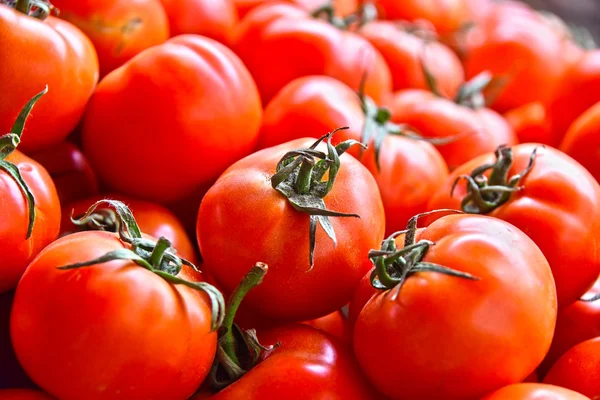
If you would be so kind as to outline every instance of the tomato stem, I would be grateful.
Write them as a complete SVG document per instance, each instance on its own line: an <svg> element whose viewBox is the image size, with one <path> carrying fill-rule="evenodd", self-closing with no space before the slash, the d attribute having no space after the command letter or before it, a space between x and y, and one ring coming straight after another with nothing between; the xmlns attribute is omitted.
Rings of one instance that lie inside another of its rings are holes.
<svg viewBox="0 0 600 400"><path fill-rule="evenodd" d="M16 10L20 12L28 15L29 13L30 8L31 4L31 0L17 0L15 7Z"/></svg>
<svg viewBox="0 0 600 400"><path fill-rule="evenodd" d="M45 20L55 8L46 0L17 0L15 5L15 9L20 12L24 14L40 20Z"/></svg>
<svg viewBox="0 0 600 400"><path fill-rule="evenodd" d="M149 263L154 267L158 268L161 265L165 251L171 247L171 243L168 239L164 237L160 237L158 241L157 241L149 259Z"/></svg>

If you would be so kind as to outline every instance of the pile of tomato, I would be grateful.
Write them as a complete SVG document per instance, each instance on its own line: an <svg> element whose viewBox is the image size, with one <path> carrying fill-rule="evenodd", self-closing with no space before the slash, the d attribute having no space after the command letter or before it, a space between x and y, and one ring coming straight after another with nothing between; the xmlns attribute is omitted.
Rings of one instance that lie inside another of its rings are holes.
<svg viewBox="0 0 600 400"><path fill-rule="evenodd" d="M513 0L51 0L0 0L0 289L0 400L178 400L223 399L575 400L600 398L600 56L585 30Z"/></svg>

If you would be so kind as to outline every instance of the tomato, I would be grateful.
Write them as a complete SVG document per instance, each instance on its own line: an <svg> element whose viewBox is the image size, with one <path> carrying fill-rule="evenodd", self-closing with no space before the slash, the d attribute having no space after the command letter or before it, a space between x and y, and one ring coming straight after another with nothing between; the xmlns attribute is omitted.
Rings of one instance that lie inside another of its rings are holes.
<svg viewBox="0 0 600 400"><path fill-rule="evenodd" d="M355 324L353 342L356 356L364 372L377 389L393 399L476 399L507 384L520 382L532 372L542 360L550 345L556 319L556 294L551 272L547 262L535 243L516 227L495 218L465 214L444 216L422 230L416 231L416 221L412 220L404 245L399 243L400 250L395 250L393 237L384 243L382 251L370 253L377 268L372 283L381 289L362 309Z"/></svg>
<svg viewBox="0 0 600 400"><path fill-rule="evenodd" d="M0 251L3 255L2 264L0 268L0 293L15 288L28 263L47 245L57 238L60 225L60 206L55 187L49 174L41 165L15 149L19 143L24 126L31 110L39 99L46 93L46 89L30 99L21 112L13 127L8 130L9 134L0 137L0 205Z"/></svg>
<svg viewBox="0 0 600 400"><path fill-rule="evenodd" d="M583 395L568 389L552 385L535 383L521 383L506 386L484 397L482 400L567 400L589 400L589 398Z"/></svg>
<svg viewBox="0 0 600 400"><path fill-rule="evenodd" d="M264 104L268 103L279 90L294 79L309 75L327 75L340 80L357 91L362 79L365 74L364 92L378 102L391 91L391 82L390 71L380 53L365 39L354 32L337 28L326 21L311 17L309 13L297 6L281 3L274 3L260 6L250 12L240 23L234 49L249 69L256 81Z"/></svg>
<svg viewBox="0 0 600 400"><path fill-rule="evenodd" d="M11 336L17 357L30 377L41 387L61 400L100 399L114 399L116 395L129 399L186 399L193 394L209 372L215 354L218 314L211 313L211 308L219 310L223 307L222 297L212 286L194 281L181 266L165 238L160 238L157 243L149 237L142 237L129 212L125 214L121 205L117 211L126 229L120 234L96 231L80 232L60 238L44 249L29 266L16 291L11 319Z"/></svg>
<svg viewBox="0 0 600 400"><path fill-rule="evenodd" d="M224 44L229 45L232 41L235 28L238 22L238 17L234 2L233 0L160 0L166 11L169 19L170 32L171 36L192 33L212 38Z"/></svg>
<svg viewBox="0 0 600 400"><path fill-rule="evenodd" d="M338 15L347 15L357 11L359 0L332 0L333 8ZM242 17L246 14L253 8L264 3L277 1L275 0L234 0L240 17ZM308 11L313 11L320 7L328 5L329 0L283 0L302 7Z"/></svg>
<svg viewBox="0 0 600 400"><path fill-rule="evenodd" d="M256 311L258 317L275 321L301 321L320 317L339 309L348 302L357 283L371 267L366 256L369 250L381 241L384 231L384 210L375 181L367 169L350 155L341 155L338 160L330 163L320 163L319 171L331 166L328 183L320 182L323 175L307 172L306 165L312 161L304 158L293 160L293 150L309 148L314 140L300 139L282 145L262 150L247 157L232 165L206 194L200 206L197 235L205 268L225 293L229 294L256 260L261 260L269 265L270 271L262 284L247 296L244 304ZM335 160L342 150L321 146L318 150L327 152L314 156L320 159L326 155L331 160ZM283 164L291 161L297 166L282 184L277 182L291 169L280 169ZM300 174L299 161L305 164ZM316 142L332 139L329 135ZM310 188L302 183L310 179ZM331 215L327 219L317 215ZM332 239L337 237L337 246Z"/></svg>
<svg viewBox="0 0 600 400"><path fill-rule="evenodd" d="M45 393L33 390L21 389L6 389L4 390L0 390L0 400L52 400L54 399Z"/></svg>
<svg viewBox="0 0 600 400"><path fill-rule="evenodd" d="M600 144L600 100L575 120L568 130L559 147L564 152L579 162L600 182L600 168L598 164L599 157L597 153L597 149Z"/></svg>
<svg viewBox="0 0 600 400"><path fill-rule="evenodd" d="M211 182L233 162L251 152L255 146L262 112L259 96L252 78L240 60L227 48L214 40L194 35L181 35L141 53L118 70L104 78L91 99L83 121L83 148L99 177L113 190L142 199L163 202L175 201L185 197L204 184Z"/></svg>
<svg viewBox="0 0 600 400"><path fill-rule="evenodd" d="M548 113L545 106L539 102L533 102L513 109L504 114L505 118L514 131L518 138L519 142L524 143L539 143L553 145L553 140L551 134L551 128Z"/></svg>
<svg viewBox="0 0 600 400"><path fill-rule="evenodd" d="M390 68L393 84L393 90L398 90L411 88L428 89L422 66L422 61L435 78L442 93L451 97L455 96L460 86L464 81L464 73L462 65L458 57L446 46L430 39L400 28L397 23L386 21L376 21L367 24L358 31L381 53Z"/></svg>
<svg viewBox="0 0 600 400"><path fill-rule="evenodd" d="M551 148L545 148L535 144L523 144L510 148L501 148L495 153L490 153L474 159L455 170L430 201L429 209L445 208L462 209L467 212L489 215L507 221L525 232L540 247L551 267L556 283L559 305L566 306L573 303L590 288L600 273L600 256L596 249L600 244L600 186L582 166L561 152ZM474 176L470 184L459 182L452 193L452 188L460 176ZM488 189L480 192L476 182L498 188L499 190ZM490 166L485 172L487 184L482 173L474 171L484 165ZM528 173L527 168L533 158L534 160ZM476 200L481 193L482 201ZM516 186L522 189L515 191Z"/></svg>
<svg viewBox="0 0 600 400"><path fill-rule="evenodd" d="M84 155L78 147L69 142L65 141L57 145L48 147L36 152L30 154L30 157L42 165L49 173L55 185L61 205L64 205L83 198L98 194L99 190L97 179L94 171Z"/></svg>
<svg viewBox="0 0 600 400"><path fill-rule="evenodd" d="M327 333L336 338L340 341L347 344L351 343L351 328L347 319L341 311L334 311L334 312L319 318L303 322L304 325L307 325Z"/></svg>
<svg viewBox="0 0 600 400"><path fill-rule="evenodd" d="M0 35L2 42L0 49L0 82L2 82L2 96L0 96L0 135L9 132L23 105L35 94L47 85L50 92L41 100L27 126L27 132L21 144L21 150L28 152L61 142L73 130L80 119L89 98L94 90L98 77L98 60L92 44L83 33L69 23L51 16L43 20L26 15L0 3ZM17 4L28 5L32 2L20 0Z"/></svg>
<svg viewBox="0 0 600 400"><path fill-rule="evenodd" d="M583 342L570 349L556 362L545 377L544 382L574 390L593 399L600 397L600 336Z"/></svg>
<svg viewBox="0 0 600 400"><path fill-rule="evenodd" d="M61 225L61 235L69 234L80 230L94 230L93 226L88 225L78 226L71 221L71 214L76 218L83 216L90 206L103 198L107 198L124 202L133 212L142 232L156 238L163 236L169 239L174 247L182 257L195 264L197 260L196 251L182 224L173 213L161 205L145 201L130 198L122 195L109 193L101 196L95 196L66 205L63 209ZM101 218L108 212L108 226L106 230L117 232L118 228L114 222L116 221L114 212L107 206L100 205L96 210L101 212L94 214Z"/></svg>
<svg viewBox="0 0 600 400"><path fill-rule="evenodd" d="M387 104L392 114L392 122L411 125L420 135L429 138L455 138L451 142L438 147L450 170L454 169L478 155L492 151L501 144L513 145L517 143L516 135L504 118L495 112L485 107L475 109L458 104L448 99L436 95L428 91L417 89L410 89L396 92Z"/></svg>

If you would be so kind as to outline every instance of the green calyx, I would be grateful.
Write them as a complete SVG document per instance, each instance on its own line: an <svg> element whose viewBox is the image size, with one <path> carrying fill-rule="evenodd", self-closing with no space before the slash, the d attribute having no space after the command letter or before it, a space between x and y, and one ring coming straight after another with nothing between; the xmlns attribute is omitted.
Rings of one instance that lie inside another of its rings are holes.
<svg viewBox="0 0 600 400"><path fill-rule="evenodd" d="M333 0L328 0L321 6L312 11L311 12L311 17L319 19L323 19L332 25L339 29L346 30L350 28L350 27L356 20L357 14L351 14L346 17L340 17L336 15Z"/></svg>
<svg viewBox="0 0 600 400"><path fill-rule="evenodd" d="M530 172L533 167L536 156L537 148L533 150L527 167L522 171L509 178L508 173L513 164L513 156L511 147L499 146L495 152L496 160L494 163L486 164L474 169L470 175L462 175L456 178L451 190L451 197L459 181L464 179L467 184L467 195L461 200L461 207L464 212L474 214L484 214L489 213L508 201L513 193L523 189L524 188L518 186L522 179ZM485 174L488 171L491 171L489 179Z"/></svg>
<svg viewBox="0 0 600 400"><path fill-rule="evenodd" d="M33 17L37 19L44 20L53 12L57 9L47 0L2 0L2 3L15 8L18 11L29 16Z"/></svg>
<svg viewBox="0 0 600 400"><path fill-rule="evenodd" d="M446 209L442 209L416 215L410 219L405 230L394 233L382 242L381 250L371 250L368 255L375 267L371 275L371 283L374 288L381 290L396 289L392 299L396 299L402 287L408 277L415 273L422 272L434 272L471 280L480 280L468 273L451 269L441 265L425 261L423 261L428 251L435 243L428 240L422 240L416 241L417 226L418 218L440 212L449 212L460 213L460 211ZM404 248L397 249L395 238L405 233Z"/></svg>
<svg viewBox="0 0 600 400"><path fill-rule="evenodd" d="M341 166L340 155L347 151L353 145L361 145L357 141L351 140L345 141L334 147L331 143L332 136L340 129L349 129L345 127L335 130L321 137L310 147L290 151L284 155L277 165L276 172L271 178L271 184L274 189L287 198L289 202L297 211L308 214L310 219L309 232L309 260L311 269L314 264L314 253L316 242L316 233L317 225L321 226L333 242L337 244L335 232L328 217L353 217L360 218L360 215L336 212L327 209L323 199L333 188L338 173ZM317 150L316 147L325 140L327 145L327 153ZM327 180L323 181L325 174L329 174Z"/></svg>
<svg viewBox="0 0 600 400"><path fill-rule="evenodd" d="M116 215L119 221L119 236L121 241L128 244L130 248L124 248L107 253L100 257L89 261L58 267L58 269L67 270L93 266L116 260L129 260L161 277L171 284L182 285L204 292L210 299L212 312L211 329L215 332L223 322L225 305L223 296L220 291L210 284L203 282L191 282L177 276L184 264L198 270L192 263L176 255L176 251L172 248L169 240L164 237L159 238L157 242L143 237L130 209L123 202L106 199L94 203L79 221L86 220L101 205L109 205L116 211Z"/></svg>
<svg viewBox="0 0 600 400"><path fill-rule="evenodd" d="M19 145L26 121L29 116L32 109L39 99L49 91L47 85L44 90L32 97L20 112L12 128L10 133L0 136L0 169L9 175L18 185L21 191L25 197L28 205L28 210L29 219L26 237L27 240L31 237L36 218L35 203L35 199L27 184L23 178L17 166L6 159L9 155L13 153Z"/></svg>
<svg viewBox="0 0 600 400"><path fill-rule="evenodd" d="M77 217L71 216L71 222L77 227L76 231L106 231L116 233L120 231L121 226L121 222L116 212L109 208L100 208L102 209L97 209L91 214L86 213Z"/></svg>

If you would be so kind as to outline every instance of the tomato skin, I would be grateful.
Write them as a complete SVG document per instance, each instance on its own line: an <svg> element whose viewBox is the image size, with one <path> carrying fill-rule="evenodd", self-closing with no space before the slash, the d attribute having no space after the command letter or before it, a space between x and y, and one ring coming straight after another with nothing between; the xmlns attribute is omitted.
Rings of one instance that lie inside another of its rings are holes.
<svg viewBox="0 0 600 400"><path fill-rule="evenodd" d="M581 393L593 399L600 396L600 336L583 342L570 349L556 362L545 377L544 382L567 388Z"/></svg>
<svg viewBox="0 0 600 400"><path fill-rule="evenodd" d="M395 23L387 21L376 21L363 26L359 32L364 37L380 52L390 68L394 91L411 88L428 89L421 65L421 58L424 57L425 64L435 78L442 93L453 98L456 94L460 85L464 82L464 72L460 60L452 50L439 42L429 41L414 34L399 29Z"/></svg>
<svg viewBox="0 0 600 400"><path fill-rule="evenodd" d="M545 384L533 383L521 383L506 386L484 397L482 400L567 400L590 400L589 398L579 393L557 386Z"/></svg>
<svg viewBox="0 0 600 400"><path fill-rule="evenodd" d="M238 22L237 12L233 0L160 0L167 14L169 21L170 33L172 37L182 34L196 34L209 37L229 46L233 38L235 27Z"/></svg>
<svg viewBox="0 0 600 400"><path fill-rule="evenodd" d="M43 250L28 268L17 289L11 319L11 334L16 354L24 368L37 384L60 399L114 399L116 393L126 399L187 399L198 387L209 371L216 350L216 332L210 332L211 314L208 298L203 294L182 285L172 285L157 275L129 261L115 261L75 270L58 271L57 267L77 262L92 260L108 252L127 247L114 233L93 231L76 233L59 239ZM179 276L189 279L184 271Z"/></svg>
<svg viewBox="0 0 600 400"><path fill-rule="evenodd" d="M325 21L311 17L309 13L297 6L283 3L264 4L251 11L239 24L234 48L255 79L264 104L268 103L279 90L292 80L306 75L327 75L340 80L355 90L359 88L364 72L368 74L365 83L365 93L378 102L391 91L391 78L389 69L380 53L366 40L354 32L339 29Z"/></svg>
<svg viewBox="0 0 600 400"><path fill-rule="evenodd" d="M533 102L513 109L504 114L506 120L514 131L518 138L519 142L524 143L538 143L551 145L556 147L552 138L551 128L548 113L545 106L539 102Z"/></svg>
<svg viewBox="0 0 600 400"><path fill-rule="evenodd" d="M388 291L381 292L369 300L360 313L354 329L354 350L362 369L378 390L394 399L457 399L476 398L505 385L521 381L530 374L541 361L549 348L556 319L556 292L548 264L537 247L524 233L504 221L484 216L462 215L447 215L416 234L418 240L430 240L436 243L427 253L423 260L475 275L480 281L467 280L438 273L418 273L407 278L397 298ZM467 381L453 377L469 377Z"/></svg>
<svg viewBox="0 0 600 400"><path fill-rule="evenodd" d="M52 400L54 398L42 392L33 390L23 389L6 389L4 390L0 390L0 400Z"/></svg>
<svg viewBox="0 0 600 400"><path fill-rule="evenodd" d="M527 234L540 248L551 266L557 289L559 305L563 307L572 304L592 286L600 272L600 256L596 249L600 244L598 234L600 227L600 187L590 174L578 163L561 152L548 147L544 148L536 144L522 144L512 148L514 163L509 172L509 176L519 173L527 166L532 152L537 147L537 155L533 168L519 184L525 189L513 194L508 202L493 210L489 215L511 223ZM454 191L454 195L450 197L451 187L459 175L470 174L476 167L496 161L493 152L473 159L452 172L445 183L433 197L428 206L430 210L442 208L460 209L460 202L467 194L466 186L463 181L457 185ZM576 265L577 273L573 272Z"/></svg>
<svg viewBox="0 0 600 400"><path fill-rule="evenodd" d="M387 104L392 114L392 121L398 123L406 123L414 128L424 137L437 138L456 137L455 141L437 147L444 158L450 171L477 156L494 150L501 144L512 145L517 143L516 135L504 118L492 110L485 108L474 110L457 104L450 100L439 97L428 91L417 89L409 89L396 92Z"/></svg>
<svg viewBox="0 0 600 400"><path fill-rule="evenodd" d="M336 15L344 16L356 11L358 7L358 0L333 0L333 5ZM234 0L239 16L242 17L246 15L250 10L262 4L276 1L278 0ZM283 0L297 5L308 11L312 11L326 4L328 0Z"/></svg>
<svg viewBox="0 0 600 400"><path fill-rule="evenodd" d="M240 60L227 48L214 40L195 35L181 35L141 53L103 79L91 100L83 122L83 149L99 176L112 190L139 198L163 203L178 200L185 197L199 187L214 180L231 163L251 152L256 143L262 112L259 96L252 78ZM164 159L166 154L177 154L176 160L157 162ZM119 146L107 145L119 142Z"/></svg>
<svg viewBox="0 0 600 400"><path fill-rule="evenodd" d="M26 239L29 218L27 201L17 183L5 171L0 171L0 224L0 251L3 255L2 264L0 271L0 293L15 288L18 282L30 261L47 245L57 238L59 230L61 214L59 201L55 187L50 176L42 166L33 160L16 150L5 159L17 166L35 199L36 219L30 239Z"/></svg>
<svg viewBox="0 0 600 400"><path fill-rule="evenodd" d="M33 159L42 165L49 173L55 185L61 205L64 205L83 198L98 194L99 192L98 182L94 171L84 155L78 147L69 142L65 141L57 145L46 148L28 155Z"/></svg>
<svg viewBox="0 0 600 400"><path fill-rule="evenodd" d="M69 23L50 16L43 22L0 4L0 35L2 42L0 49L0 80L3 94L0 98L0 132L9 133L22 107L35 94L48 85L50 91L37 104L34 112L29 119L19 149L27 153L62 141L73 130L80 119L89 98L94 90L98 77L98 61L93 45L82 32ZM27 64L23 65L23 60L28 60Z"/></svg>
<svg viewBox="0 0 600 400"><path fill-rule="evenodd" d="M317 228L314 264L311 270L309 259L309 215L295 210L286 198L271 187L270 177L275 173L276 165L288 150L312 146L313 139L300 139L282 145L262 150L247 157L232 165L208 192L201 203L198 219L197 236L205 267L226 295L231 293L242 277L257 260L263 260L269 267L269 272L260 286L252 290L245 298L243 306L255 310L262 318L281 321L302 321L320 317L339 309L349 301L357 283L371 267L367 254L369 250L379 246L384 234L384 210L376 184L369 171L350 155L344 154L340 157L341 166L333 189L324 199L326 206L338 212L359 214L361 218L348 218L332 217L331 221L337 237L337 248L321 228ZM261 239L248 241L249 237Z"/></svg>
<svg viewBox="0 0 600 400"><path fill-rule="evenodd" d="M337 339L342 343L347 344L351 344L351 328L347 318L345 318L341 311L338 310L325 316L311 320L302 322L302 324L318 329L329 334Z"/></svg>

